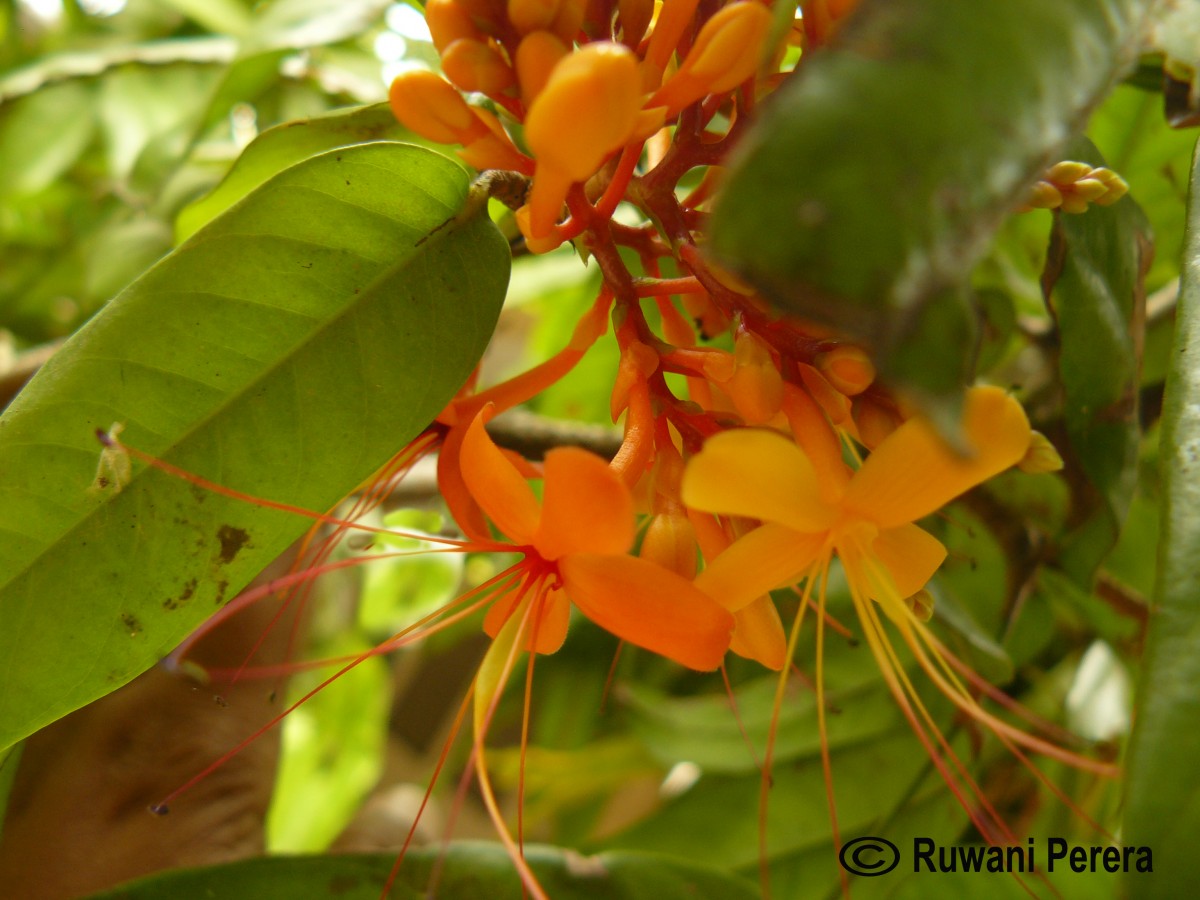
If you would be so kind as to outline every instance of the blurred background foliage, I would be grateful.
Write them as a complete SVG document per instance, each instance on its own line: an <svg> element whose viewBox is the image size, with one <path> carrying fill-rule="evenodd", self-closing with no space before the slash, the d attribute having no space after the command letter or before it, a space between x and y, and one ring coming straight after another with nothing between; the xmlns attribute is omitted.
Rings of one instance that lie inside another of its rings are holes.
<svg viewBox="0 0 1200 900"><path fill-rule="evenodd" d="M1007 474L949 509L930 526L951 550L934 584L937 632L965 661L1031 709L1080 737L1073 745L1105 759L1119 760L1132 728L1134 687L1150 621L1164 488L1159 475L1161 420L1178 300L1194 132L1169 128L1154 59L1096 109L1083 140L1063 155L1110 166L1129 182L1130 200L1075 218L1035 212L1009 217L972 278L985 326L978 375L1015 389L1068 464L1059 476ZM437 64L417 7L380 0L0 0L0 376L20 377L161 256L277 171L329 148L382 138L410 140L380 103L398 65ZM638 652L614 657L614 639L579 621L562 653L536 661L523 819L526 839L589 851L628 850L691 858L755 884L759 863L760 765L775 684L751 663L730 658L737 718L719 678L688 673ZM402 838L482 646L477 623L468 623L386 660L372 658L289 718L268 842L275 851L321 853L347 829L358 837L340 847L391 850ZM879 833L900 845L916 834L952 844L979 840L900 714L863 645L832 635L824 661L830 700L830 754L842 838ZM829 898L840 889L815 720L811 633L802 637L797 669L780 719L767 824L767 854L777 898ZM1095 845L1121 830L1122 787L1044 760L1037 765L1078 809L1053 798L1008 752L934 696L929 705L951 742L1017 832ZM308 651L315 659L358 652L499 570L497 560L436 558L368 565L365 577L323 580ZM528 367L562 347L598 289L598 275L567 251L517 259L500 332L483 364L489 381ZM601 340L572 374L536 399L532 409L545 416L606 425L617 348ZM1024 896L1016 880L998 876L906 875L855 881L855 896ZM435 841L455 813L460 836L490 837L472 798L456 813L455 789L470 748L459 740L434 796L423 838ZM508 696L490 740L495 781L512 797L518 785L521 692ZM418 469L387 520L434 532L442 527L432 480ZM1119 894L1120 875L1068 875L1052 881L1062 898ZM833 617L852 623L848 594L834 586ZM164 879L122 897L169 896L173 882ZM1163 734L1144 739L1195 747L1195 734ZM231 891L257 883L249 868L227 876ZM628 896L669 896L637 878ZM731 883L717 880L701 896L733 896ZM307 673L289 685L296 697L316 683ZM779 595L785 619L798 600ZM1139 881L1128 895L1150 896Z"/></svg>

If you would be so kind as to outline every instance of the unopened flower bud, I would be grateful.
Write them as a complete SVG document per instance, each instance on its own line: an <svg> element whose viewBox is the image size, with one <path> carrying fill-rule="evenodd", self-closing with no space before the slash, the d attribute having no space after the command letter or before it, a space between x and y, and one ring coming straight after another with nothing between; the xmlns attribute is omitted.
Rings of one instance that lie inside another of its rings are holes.
<svg viewBox="0 0 1200 900"><path fill-rule="evenodd" d="M753 75L758 65L763 43L770 29L772 17L768 9L756 0L744 0L722 8L705 23L682 64L648 103L648 107L663 106L675 111L709 94L731 90Z"/></svg>
<svg viewBox="0 0 1200 900"><path fill-rule="evenodd" d="M519 34L526 35L536 30L549 28L554 22L559 12L560 0L508 0L507 5L508 18Z"/></svg>
<svg viewBox="0 0 1200 900"><path fill-rule="evenodd" d="M425 16L434 46L441 54L452 42L466 38L483 41L484 35L474 23L469 12L456 0L427 0L425 7Z"/></svg>
<svg viewBox="0 0 1200 900"><path fill-rule="evenodd" d="M817 368L836 389L846 396L856 396L868 388L875 380L876 370L868 356L861 348L851 344L840 344L820 354L816 360Z"/></svg>
<svg viewBox="0 0 1200 900"><path fill-rule="evenodd" d="M541 92L558 62L568 55L569 49L557 36L547 31L534 31L522 39L516 54L516 68L522 96L526 104L531 104Z"/></svg>
<svg viewBox="0 0 1200 900"><path fill-rule="evenodd" d="M742 333L736 338L734 352L735 370L726 388L740 416L748 425L760 425L769 422L779 413L783 395L783 382L778 368L765 342L754 334Z"/></svg>
<svg viewBox="0 0 1200 900"><path fill-rule="evenodd" d="M642 39L653 18L654 10L654 0L618 0L618 20L622 42L632 48L636 48Z"/></svg>
<svg viewBox="0 0 1200 900"><path fill-rule="evenodd" d="M569 47L574 43L584 22L587 10L587 0L561 0L557 16L549 29Z"/></svg>
<svg viewBox="0 0 1200 900"><path fill-rule="evenodd" d="M540 94L530 106L525 125L525 137L538 162L531 199L530 227L533 238L545 236L553 227L571 184L589 178L610 154L625 144L634 128L641 105L640 81L634 54L623 45L610 42L594 42L562 59L555 67Z"/></svg>
<svg viewBox="0 0 1200 900"><path fill-rule="evenodd" d="M1044 176L1046 180L1057 185L1063 186L1072 184L1085 176L1091 171L1092 167L1088 163L1073 161L1062 161L1051 167Z"/></svg>
<svg viewBox="0 0 1200 900"><path fill-rule="evenodd" d="M453 41L442 54L442 68L448 78L462 90L496 96L511 87L516 81L515 74L499 51L487 42L466 38Z"/></svg>
<svg viewBox="0 0 1200 900"><path fill-rule="evenodd" d="M431 71L416 69L398 74L389 88L389 103L396 118L406 127L429 140L446 144L461 143L466 144L487 132L487 128L473 113L471 108L452 85Z"/></svg>
<svg viewBox="0 0 1200 900"><path fill-rule="evenodd" d="M857 428L860 442L869 449L874 449L903 423L901 416L893 410L868 397L858 397L855 402L852 414Z"/></svg>
<svg viewBox="0 0 1200 900"><path fill-rule="evenodd" d="M905 600L905 604L917 619L922 622L927 622L931 620L935 606L934 598L928 590L923 589Z"/></svg>
<svg viewBox="0 0 1200 900"><path fill-rule="evenodd" d="M1016 465L1023 472L1030 474L1042 474L1061 470L1064 465L1063 459L1054 446L1042 433L1035 430L1031 432L1030 443L1025 455Z"/></svg>
<svg viewBox="0 0 1200 900"><path fill-rule="evenodd" d="M640 557L657 564L690 580L695 576L697 567L697 544L694 530L686 515L666 513L653 516L646 531L639 553Z"/></svg>

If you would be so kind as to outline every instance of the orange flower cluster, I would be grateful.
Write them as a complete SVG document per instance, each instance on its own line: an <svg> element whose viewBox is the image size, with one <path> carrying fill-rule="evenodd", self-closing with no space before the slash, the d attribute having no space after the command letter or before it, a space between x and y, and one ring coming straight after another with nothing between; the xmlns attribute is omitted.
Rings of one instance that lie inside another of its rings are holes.
<svg viewBox="0 0 1200 900"><path fill-rule="evenodd" d="M532 194L517 219L533 250L549 250L565 238L554 229L571 189L588 181L615 155L629 147L635 163L644 142L687 106L710 95L729 92L753 77L759 65L772 18L768 8L757 0L738 0L719 9L695 34L691 33L698 0L665 0L656 17L653 0L626 0L615 11L580 0L511 0L507 4L482 0L429 0L425 13L448 82L428 71L412 71L395 78L388 97L400 122L433 141L462 144L461 157L476 168L509 169L533 176ZM459 90L487 97L513 128L522 124L525 152L519 149L496 114L478 105L468 105ZM678 51L679 65L670 65Z"/></svg>

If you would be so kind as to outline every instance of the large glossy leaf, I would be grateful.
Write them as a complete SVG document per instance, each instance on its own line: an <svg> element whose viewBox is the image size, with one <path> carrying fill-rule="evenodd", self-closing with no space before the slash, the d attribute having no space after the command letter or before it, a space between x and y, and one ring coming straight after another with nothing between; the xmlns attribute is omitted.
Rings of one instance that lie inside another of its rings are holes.
<svg viewBox="0 0 1200 900"><path fill-rule="evenodd" d="M976 0L864 0L831 46L816 51L776 97L741 145L712 220L712 249L717 258L746 277L785 311L825 322L872 345L885 374L930 397L954 395L968 372L974 319L965 298L966 277L1002 220L1022 199L1022 194L1133 59L1147 0Z"/></svg>
<svg viewBox="0 0 1200 900"><path fill-rule="evenodd" d="M266 858L203 869L166 873L91 897L95 900L173 900L180 897L219 897L226 900L292 900L299 897L350 900L376 900L396 859L392 856L345 856ZM738 878L682 860L640 853L606 853L591 857L549 847L527 846L526 857L548 894L558 900L751 900L756 894L752 886ZM461 843L448 847L443 860L440 848L409 852L390 897L394 900L415 900L429 896L451 897L463 900L520 900L524 895L512 862L499 844ZM440 864L436 882L430 876Z"/></svg>
<svg viewBox="0 0 1200 900"><path fill-rule="evenodd" d="M1147 899L1186 896L1193 890L1200 871L1193 838L1200 830L1200 759L1195 746L1196 723L1200 720L1200 549L1200 269L1200 156L1193 166L1183 275L1175 344L1167 387L1160 452L1163 482L1161 532L1155 602L1137 702L1136 725L1130 748L1124 840L1126 844L1150 846L1154 854L1154 876L1130 876L1130 893Z"/></svg>
<svg viewBox="0 0 1200 900"><path fill-rule="evenodd" d="M308 157L332 148L371 141L403 139L409 134L397 121L388 104L376 104L371 106L339 110L325 115L283 123L263 132L248 145L226 176L216 188L181 211L176 221L176 240L180 243L277 172Z"/></svg>
<svg viewBox="0 0 1200 900"><path fill-rule="evenodd" d="M1152 254L1144 215L1129 196L1109 208L1090 208L1085 215L1056 215L1043 283L1059 333L1058 368L1064 394L1064 419L1076 462L1069 471L1076 472L1070 530L1062 558L1062 567L1083 584L1089 583L1093 571L1116 542L1136 486L1139 433L1137 405L1145 311L1144 276ZM1097 165L1103 164L1094 147L1082 140L1070 154Z"/></svg>
<svg viewBox="0 0 1200 900"><path fill-rule="evenodd" d="M259 571L310 524L297 517L213 494L155 469L136 468L124 491L90 491L99 456L94 431L121 422L127 443L230 487L320 511L329 508L383 463L438 413L473 368L494 327L510 268L507 245L485 215L461 216L468 180L460 167L429 151L402 144L374 143L319 155L277 175L145 274L69 342L0 419L0 683L0 748L114 688L148 667Z"/></svg>

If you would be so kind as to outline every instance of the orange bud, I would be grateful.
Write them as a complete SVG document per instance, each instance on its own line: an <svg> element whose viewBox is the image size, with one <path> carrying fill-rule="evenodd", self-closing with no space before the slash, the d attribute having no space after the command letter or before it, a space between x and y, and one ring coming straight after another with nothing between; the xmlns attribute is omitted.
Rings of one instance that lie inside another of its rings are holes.
<svg viewBox="0 0 1200 900"><path fill-rule="evenodd" d="M467 10L455 0L427 0L425 8L425 16L435 48L441 53L454 41L465 38L482 40L484 36L475 24Z"/></svg>
<svg viewBox="0 0 1200 900"><path fill-rule="evenodd" d="M473 114L472 110L454 87L439 76L427 70L411 70L396 76L389 89L389 103L396 118L406 127L427 139L441 143L467 143L486 133L487 129Z"/></svg>
<svg viewBox="0 0 1200 900"><path fill-rule="evenodd" d="M500 122L493 114L486 110L475 107L468 107L479 127L474 136L468 141L463 142L467 145L457 154L469 164L480 171L488 169L514 170L521 172L529 171L529 160L515 148Z"/></svg>
<svg viewBox="0 0 1200 900"><path fill-rule="evenodd" d="M525 35L537 30L551 27L558 15L561 0L508 0L507 5L508 19L520 34Z"/></svg>
<svg viewBox="0 0 1200 900"><path fill-rule="evenodd" d="M541 92L558 62L569 54L569 49L558 37L547 31L534 31L526 36L521 42L516 53L516 68L523 98L527 105L532 103Z"/></svg>
<svg viewBox="0 0 1200 900"><path fill-rule="evenodd" d="M568 46L572 45L578 35L586 16L587 6L587 0L562 0L558 13L550 29L557 36Z"/></svg>
<svg viewBox="0 0 1200 900"><path fill-rule="evenodd" d="M754 334L742 333L735 340L734 355L735 369L726 387L739 414L748 425L759 425L767 423L779 413L782 401L783 383L779 370L765 342Z"/></svg>
<svg viewBox="0 0 1200 900"><path fill-rule="evenodd" d="M816 359L817 368L836 389L846 396L856 396L868 388L875 380L876 370L866 353L859 347L849 344L840 344L821 354Z"/></svg>
<svg viewBox="0 0 1200 900"><path fill-rule="evenodd" d="M665 106L674 112L709 94L731 90L754 74L758 66L763 43L770 29L772 17L766 7L754 0L745 0L722 8L705 23L681 66L647 103L648 107Z"/></svg>
<svg viewBox="0 0 1200 900"><path fill-rule="evenodd" d="M646 32L653 18L654 8L654 0L618 0L618 20L622 42L635 50Z"/></svg>
<svg viewBox="0 0 1200 900"><path fill-rule="evenodd" d="M516 79L513 71L499 51L489 43L463 37L448 45L442 55L442 68L449 79L462 90L482 93L492 96L498 95L513 85Z"/></svg>
<svg viewBox="0 0 1200 900"><path fill-rule="evenodd" d="M663 0L645 56L645 65L649 73L649 78L654 85L658 83L685 30L692 21L699 0Z"/></svg>
<svg viewBox="0 0 1200 900"><path fill-rule="evenodd" d="M855 401L853 414L858 430L860 442L869 449L874 449L886 438L902 424L902 419L896 412L868 397L860 397Z"/></svg>
<svg viewBox="0 0 1200 900"><path fill-rule="evenodd" d="M593 42L557 63L539 96L531 103L525 122L525 137L538 162L531 199L530 226L534 237L545 236L553 226L572 183L588 179L611 153L620 148L629 139L641 106L640 83L634 54L622 45L610 42Z"/></svg>
<svg viewBox="0 0 1200 900"><path fill-rule="evenodd" d="M697 566L697 544L695 532L688 518L682 513L665 513L653 517L646 531L639 553L640 557L689 579L695 577Z"/></svg>

